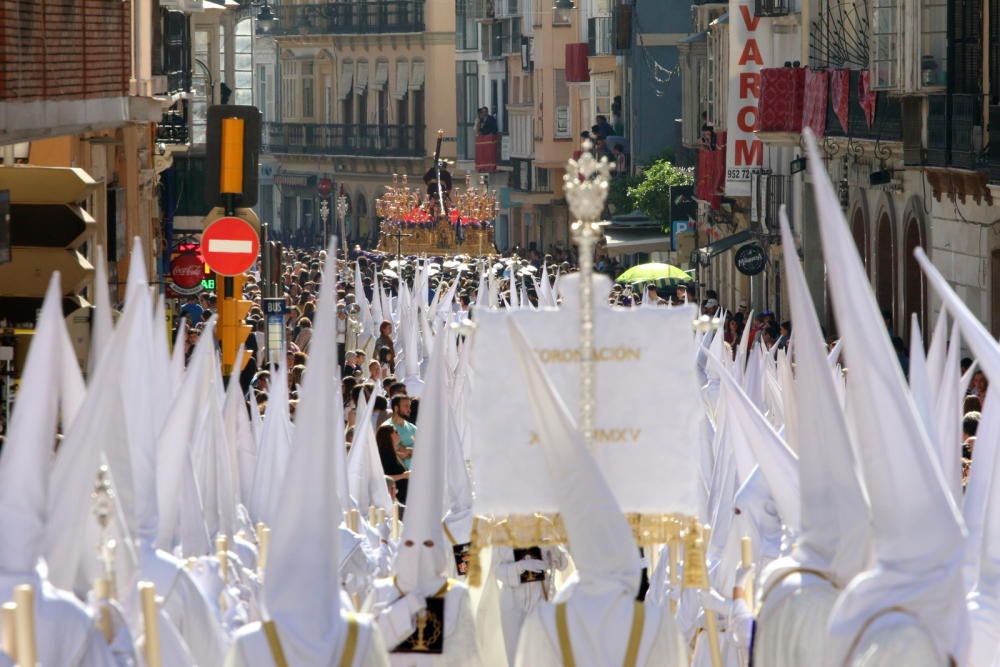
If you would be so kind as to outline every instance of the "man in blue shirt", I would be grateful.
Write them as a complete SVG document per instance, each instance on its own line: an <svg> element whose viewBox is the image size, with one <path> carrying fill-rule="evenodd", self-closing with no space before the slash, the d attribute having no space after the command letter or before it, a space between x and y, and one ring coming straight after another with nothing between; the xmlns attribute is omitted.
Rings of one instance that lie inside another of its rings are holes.
<svg viewBox="0 0 1000 667"><path fill-rule="evenodd" d="M409 421L411 406L411 398L405 395L395 395L391 401L391 417L382 424L391 425L399 435L400 441L397 453L404 466L409 470L411 463L416 430L416 426Z"/></svg>

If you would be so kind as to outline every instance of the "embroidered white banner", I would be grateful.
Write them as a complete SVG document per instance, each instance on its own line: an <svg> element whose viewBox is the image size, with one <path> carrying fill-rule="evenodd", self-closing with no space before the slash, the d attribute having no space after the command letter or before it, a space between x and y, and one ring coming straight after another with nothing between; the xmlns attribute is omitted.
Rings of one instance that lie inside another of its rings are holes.
<svg viewBox="0 0 1000 667"><path fill-rule="evenodd" d="M596 313L595 374L597 401L595 412L593 454L624 512L700 514L699 436L703 414L696 371L696 341L690 324L697 314L694 306L611 311L606 302L607 288L595 284L599 302ZM538 449L538 435L515 350L509 338L507 318L516 318L560 395L575 418L579 420L579 330L575 275L563 281L564 304L560 310L477 311L474 315L477 325L472 349L473 387L467 413L472 443L472 467L476 490L475 511L480 514L501 515L558 512L545 463ZM566 471L571 474L573 462L567 462Z"/></svg>

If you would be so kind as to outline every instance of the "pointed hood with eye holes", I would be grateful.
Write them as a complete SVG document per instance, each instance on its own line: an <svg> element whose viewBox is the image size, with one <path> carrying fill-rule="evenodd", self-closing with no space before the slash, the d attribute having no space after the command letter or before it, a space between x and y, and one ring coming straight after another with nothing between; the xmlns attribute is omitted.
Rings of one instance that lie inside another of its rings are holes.
<svg viewBox="0 0 1000 667"><path fill-rule="evenodd" d="M414 593L426 597L434 595L445 582L449 569L448 552L442 522L444 512L445 474L445 445L450 422L450 412L446 345L451 337L439 334L435 339L435 345L429 363L424 395L421 401L417 433L407 496L407 506L399 548L394 565L397 585L405 594Z"/></svg>
<svg viewBox="0 0 1000 667"><path fill-rule="evenodd" d="M62 422L64 430L69 428L83 402L85 388L63 319L60 274L55 271L51 277L22 375L20 388L0 460L0 550L0 574L20 574L33 575L37 561L42 554L47 516L46 510L50 471L52 464L58 424ZM5 599L9 591L0 591L0 599Z"/></svg>
<svg viewBox="0 0 1000 667"><path fill-rule="evenodd" d="M841 331L850 368L847 397L849 421L871 509L874 565L854 578L840 596L830 615L828 664L843 665L872 620L897 606L911 616L943 656L948 654L964 665L968 624L962 577L963 546L965 535L963 522L938 464L937 456L912 400L870 283L811 131L804 131L833 308L838 322L851 323Z"/></svg>

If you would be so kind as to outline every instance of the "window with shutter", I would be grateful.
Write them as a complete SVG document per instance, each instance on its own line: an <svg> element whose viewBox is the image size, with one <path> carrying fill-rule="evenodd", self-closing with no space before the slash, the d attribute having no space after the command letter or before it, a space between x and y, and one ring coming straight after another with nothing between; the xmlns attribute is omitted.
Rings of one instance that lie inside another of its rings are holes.
<svg viewBox="0 0 1000 667"><path fill-rule="evenodd" d="M1000 0L990 0L989 9L989 37L990 89L991 104L1000 105Z"/></svg>
<svg viewBox="0 0 1000 667"><path fill-rule="evenodd" d="M953 65L952 93L979 94L982 89L982 51L980 34L982 18L982 0L951 0L952 13L951 57Z"/></svg>
<svg viewBox="0 0 1000 667"><path fill-rule="evenodd" d="M925 87L945 86L947 79L947 61L948 49L947 28L948 24L947 17L947 0L921 0L920 15L920 86Z"/></svg>
<svg viewBox="0 0 1000 667"><path fill-rule="evenodd" d="M555 103L554 134L555 138L567 138L571 136L569 99L569 90L566 82L565 69L554 69L553 74Z"/></svg>

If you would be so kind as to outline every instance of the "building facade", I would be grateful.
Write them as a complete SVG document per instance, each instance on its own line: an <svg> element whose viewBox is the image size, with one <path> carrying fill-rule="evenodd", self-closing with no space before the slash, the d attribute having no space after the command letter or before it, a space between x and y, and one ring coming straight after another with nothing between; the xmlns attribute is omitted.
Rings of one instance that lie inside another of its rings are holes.
<svg viewBox="0 0 1000 667"><path fill-rule="evenodd" d="M781 310L782 298L780 255L776 236L778 207L786 204L797 235L814 299L831 334L837 329L829 308L810 179L804 168L801 132L807 126L815 133L881 307L892 319L894 331L906 339L913 316L925 330L939 307L912 257L914 247L922 247L976 315L996 334L1000 334L1000 230L993 200L1000 177L1000 142L990 142L991 121L1000 99L1000 4L994 0L857 0L853 2L809 2L802 0L760 0L755 3L704 3L693 6L696 24L682 51L684 82L683 142L698 151L704 285L721 291L726 304ZM754 89L753 135L760 144L749 192L730 188L726 172L734 160L719 158L718 151L733 151L733 96L741 73L726 50L747 41L746 25L734 36L734 21L742 20L747 6L761 42L759 88ZM750 241L765 245L771 255L766 272L752 284L733 270L731 249Z"/></svg>
<svg viewBox="0 0 1000 667"><path fill-rule="evenodd" d="M165 0L134 2L69 0L60 3L6 2L0 8L0 189L9 191L11 202L11 254L0 266L0 319L8 323L31 323L46 286L44 277L60 269L68 309L88 307L98 246L107 255L111 285L121 294L126 276L131 238L141 239L151 277L161 273L157 259L167 237L160 202L161 174L169 162L160 129L166 111L180 103L190 85L190 67L185 54L190 7L181 12Z"/></svg>
<svg viewBox="0 0 1000 667"><path fill-rule="evenodd" d="M258 34L256 42L258 99L264 114L262 184L259 211L263 220L271 223L275 234L292 244L313 244L324 232L323 210L330 210L325 223L328 233L336 223L334 199L343 194L350 202L345 227L350 242L374 245L380 233L374 203L394 174L405 175L413 186L422 186L423 175L431 167L438 129L447 133L441 156L452 160L456 158L455 55L455 14L453 4L415 0L350 0L333 3L284 2L274 10L278 21L268 36ZM331 186L330 195L320 192Z"/></svg>

